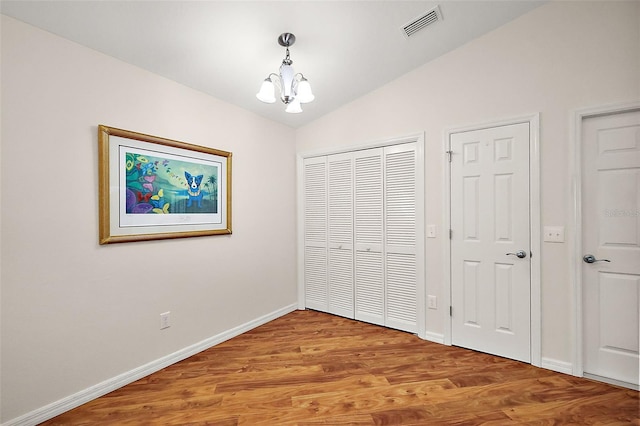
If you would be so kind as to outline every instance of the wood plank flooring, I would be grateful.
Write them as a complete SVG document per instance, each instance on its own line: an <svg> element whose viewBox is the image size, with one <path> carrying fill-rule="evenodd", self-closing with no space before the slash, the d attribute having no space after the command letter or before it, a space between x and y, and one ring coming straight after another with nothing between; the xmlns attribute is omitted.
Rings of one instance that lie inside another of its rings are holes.
<svg viewBox="0 0 640 426"><path fill-rule="evenodd" d="M160 371L44 423L48 425L490 425L516 424L543 425L567 424L576 425L640 425L640 401L638 392L542 369L518 362L471 351L424 341L410 334L313 311L296 311Z"/></svg>

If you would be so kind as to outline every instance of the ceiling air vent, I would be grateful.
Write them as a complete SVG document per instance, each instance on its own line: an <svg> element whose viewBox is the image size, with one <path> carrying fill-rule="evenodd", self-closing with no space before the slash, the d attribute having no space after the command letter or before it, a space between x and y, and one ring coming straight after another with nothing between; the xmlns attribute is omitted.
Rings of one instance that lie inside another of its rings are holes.
<svg viewBox="0 0 640 426"><path fill-rule="evenodd" d="M436 7L428 11L404 25L402 28L403 33L407 39L412 36L417 32L426 27L438 21L442 20L442 15L439 6Z"/></svg>

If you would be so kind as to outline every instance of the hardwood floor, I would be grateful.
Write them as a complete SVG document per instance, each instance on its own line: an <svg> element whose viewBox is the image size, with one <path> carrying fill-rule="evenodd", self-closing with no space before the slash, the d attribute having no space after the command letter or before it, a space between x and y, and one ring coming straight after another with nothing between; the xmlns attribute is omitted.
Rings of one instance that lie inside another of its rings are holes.
<svg viewBox="0 0 640 426"><path fill-rule="evenodd" d="M640 424L640 401L638 392L542 369L518 362L471 351L424 341L410 334L313 311L296 311L160 371L44 423L50 425L395 425L488 425L519 424L542 425Z"/></svg>

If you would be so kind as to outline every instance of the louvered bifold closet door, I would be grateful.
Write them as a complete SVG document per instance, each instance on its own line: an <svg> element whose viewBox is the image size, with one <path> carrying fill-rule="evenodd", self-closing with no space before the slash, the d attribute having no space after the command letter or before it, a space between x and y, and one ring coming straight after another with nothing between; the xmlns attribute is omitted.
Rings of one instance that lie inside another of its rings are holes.
<svg viewBox="0 0 640 426"><path fill-rule="evenodd" d="M385 326L416 333L418 329L417 300L418 296L417 251L417 192L417 152L415 142L389 147L384 148L384 163L385 189L384 193L385 217L385 255L386 301Z"/></svg>
<svg viewBox="0 0 640 426"><path fill-rule="evenodd" d="M383 198L383 148L378 148L354 152L354 196L355 264L355 319L381 325L385 324L384 314L385 310L385 294L383 248L383 223L384 219Z"/></svg>
<svg viewBox="0 0 640 426"><path fill-rule="evenodd" d="M305 303L306 307L323 311L328 311L328 299L327 282L328 278L327 267L327 172L326 157L304 159L303 166L304 204L303 209L304 213L304 269Z"/></svg>
<svg viewBox="0 0 640 426"><path fill-rule="evenodd" d="M328 257L328 313L354 318L354 276L353 253L353 157L352 153L328 155L328 228L329 232Z"/></svg>

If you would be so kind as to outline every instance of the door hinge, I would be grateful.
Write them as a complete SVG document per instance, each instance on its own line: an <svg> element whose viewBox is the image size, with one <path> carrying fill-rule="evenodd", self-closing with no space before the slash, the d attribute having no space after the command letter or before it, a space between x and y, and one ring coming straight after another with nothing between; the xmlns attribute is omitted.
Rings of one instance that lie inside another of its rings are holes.
<svg viewBox="0 0 640 426"><path fill-rule="evenodd" d="M448 162L452 163L452 156L453 152L450 150L446 151L445 151L448 157Z"/></svg>
<svg viewBox="0 0 640 426"><path fill-rule="evenodd" d="M452 237L452 233L453 233L452 229L449 229L449 238L451 241Z"/></svg>
<svg viewBox="0 0 640 426"><path fill-rule="evenodd" d="M452 306L450 306L449 313L450 313L450 317L452 317Z"/></svg>

